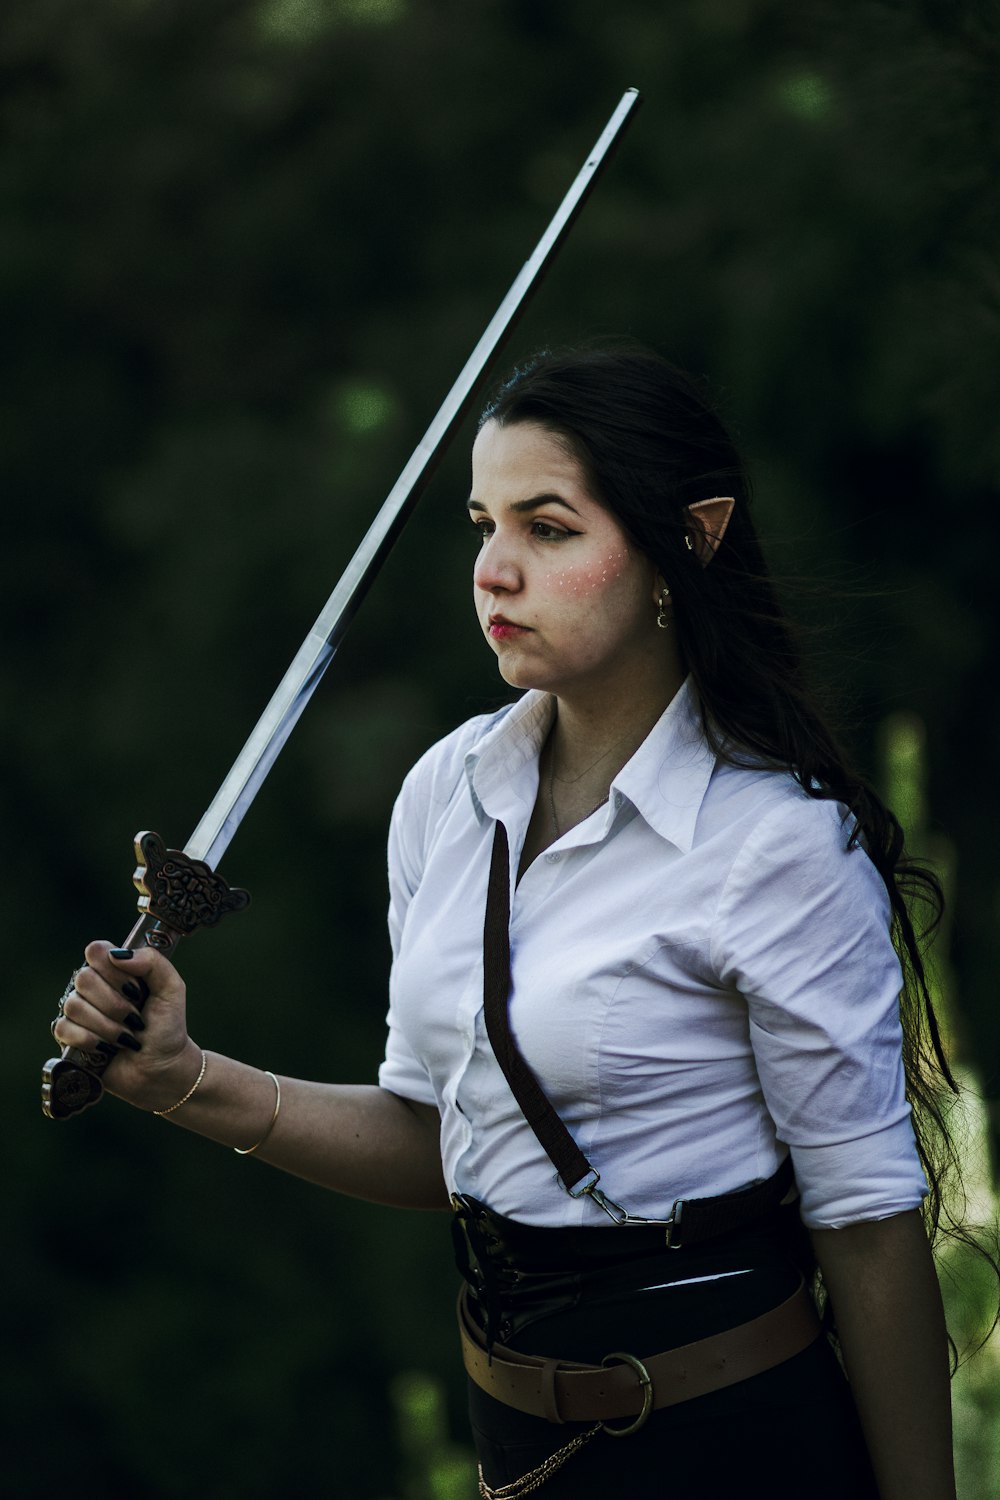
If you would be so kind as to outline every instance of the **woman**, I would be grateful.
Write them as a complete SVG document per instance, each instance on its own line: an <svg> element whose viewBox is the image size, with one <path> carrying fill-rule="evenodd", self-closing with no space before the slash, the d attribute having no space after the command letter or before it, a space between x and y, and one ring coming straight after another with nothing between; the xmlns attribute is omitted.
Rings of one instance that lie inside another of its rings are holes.
<svg viewBox="0 0 1000 1500"><path fill-rule="evenodd" d="M415 1208L455 1208L470 1400L484 1495L603 1495L619 1481L636 1494L839 1496L946 1500L953 1495L945 1325L919 1206L926 1190L907 1100L931 1101L913 1003L923 978L905 904L898 824L847 766L809 701L751 526L746 482L725 431L692 382L648 352L626 348L539 357L509 380L485 414L474 446L469 516L482 541L474 572L476 610L505 682L526 693L513 707L463 726L423 757L402 788L390 837L392 973L389 1042L378 1088L284 1080L200 1048L186 1033L183 983L162 956L92 944L54 1032L62 1045L122 1047L104 1075L107 1088L137 1106L339 1192ZM826 1339L786 1323L818 1261L835 1318L850 1388ZM565 1406L578 1374L603 1381L605 1364L633 1403L614 1420ZM550 1153L562 1121L582 1164L579 1180ZM485 908L503 956L483 949ZM140 1018L131 975L151 987ZM493 1009L484 1019L484 969Z"/></svg>

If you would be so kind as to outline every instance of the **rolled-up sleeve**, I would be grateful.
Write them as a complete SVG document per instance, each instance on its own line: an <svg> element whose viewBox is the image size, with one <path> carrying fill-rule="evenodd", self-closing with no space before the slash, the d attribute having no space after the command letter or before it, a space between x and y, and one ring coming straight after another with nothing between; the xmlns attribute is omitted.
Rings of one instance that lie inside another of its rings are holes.
<svg viewBox="0 0 1000 1500"><path fill-rule="evenodd" d="M422 858L413 804L417 797L415 772L411 772L397 800L391 821L388 845L388 871L390 899L388 921L394 967L398 958L407 909L419 882L422 865ZM380 1086L405 1098L426 1104L437 1104L437 1098L427 1069L408 1043L398 1023L393 999L394 983L390 975L390 1002L387 1017L388 1032L385 1057L379 1068L378 1079Z"/></svg>
<svg viewBox="0 0 1000 1500"><path fill-rule="evenodd" d="M927 1189L915 1145L905 1089L898 1001L903 977L889 934L889 906L885 886L864 850L851 844L840 805L800 796L767 814L742 845L719 900L713 943L714 966L722 982L739 990L748 1005L750 1037L765 1100L779 1138L792 1150L804 1223L816 1229L887 1217L918 1206Z"/></svg>

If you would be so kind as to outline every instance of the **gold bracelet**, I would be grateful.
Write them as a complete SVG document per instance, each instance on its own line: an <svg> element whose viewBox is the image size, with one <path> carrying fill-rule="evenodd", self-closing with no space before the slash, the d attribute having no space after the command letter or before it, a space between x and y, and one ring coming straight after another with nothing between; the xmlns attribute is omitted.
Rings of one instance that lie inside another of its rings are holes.
<svg viewBox="0 0 1000 1500"><path fill-rule="evenodd" d="M154 1115L162 1117L171 1114L189 1101L200 1085L204 1077L207 1063L207 1055L202 1049L202 1058L200 1071L195 1081L191 1087L183 1096L167 1109L153 1111Z"/></svg>
<svg viewBox="0 0 1000 1500"><path fill-rule="evenodd" d="M247 1155L256 1152L259 1148L269 1137L277 1120L281 1104L281 1092L279 1080L273 1073L268 1070L265 1075L275 1084L276 1096L273 1114L268 1125L263 1134L255 1144L248 1148L233 1148L236 1154Z"/></svg>

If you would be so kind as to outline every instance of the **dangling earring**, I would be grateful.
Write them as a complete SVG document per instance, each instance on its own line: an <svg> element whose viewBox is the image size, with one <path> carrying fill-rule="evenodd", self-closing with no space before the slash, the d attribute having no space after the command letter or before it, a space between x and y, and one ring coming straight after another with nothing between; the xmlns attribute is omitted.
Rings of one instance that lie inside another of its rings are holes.
<svg viewBox="0 0 1000 1500"><path fill-rule="evenodd" d="M658 611L656 623L659 628L665 630L670 628L670 619L666 611L671 599L669 588L664 586L658 602Z"/></svg>

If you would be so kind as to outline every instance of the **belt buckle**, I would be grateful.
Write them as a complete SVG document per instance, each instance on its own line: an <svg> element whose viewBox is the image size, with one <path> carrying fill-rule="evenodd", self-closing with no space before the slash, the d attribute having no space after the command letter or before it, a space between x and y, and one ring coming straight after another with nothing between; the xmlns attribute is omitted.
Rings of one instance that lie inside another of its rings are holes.
<svg viewBox="0 0 1000 1500"><path fill-rule="evenodd" d="M643 1396L642 1407L637 1417L629 1424L623 1427L611 1427L605 1422L600 1423L601 1429L610 1436L618 1438L630 1436L637 1432L645 1425L653 1405L653 1384L647 1369L641 1361L627 1352L616 1351L608 1354L601 1361L602 1367L608 1367L610 1361L617 1360L627 1365L634 1370L638 1377Z"/></svg>

